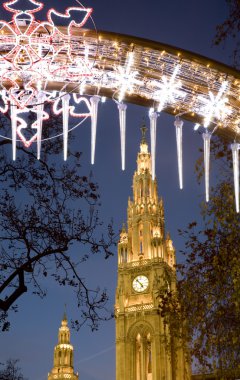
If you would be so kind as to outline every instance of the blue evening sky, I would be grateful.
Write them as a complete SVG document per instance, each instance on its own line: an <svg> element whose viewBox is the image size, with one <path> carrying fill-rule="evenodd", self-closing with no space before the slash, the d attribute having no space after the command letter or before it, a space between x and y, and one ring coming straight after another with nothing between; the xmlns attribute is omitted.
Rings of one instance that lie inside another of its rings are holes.
<svg viewBox="0 0 240 380"><path fill-rule="evenodd" d="M201 54L229 64L229 54L227 49L212 46L216 25L223 21L227 12L225 0L137 0L88 0L83 5L94 7L93 17L98 29L139 36L175 46ZM102 201L101 216L105 222L113 218L116 231L126 219L127 199L131 194L132 176L136 166L136 156L139 148L140 136L140 128L143 116L147 116L147 109L132 105L128 105L127 118L126 170L122 173L120 165L120 150L117 106L109 100L99 108L96 154L96 164L90 168L90 130L88 121L75 132L79 149L83 152L81 173L88 175L92 169L95 180L99 183ZM9 358L18 358L24 374L30 380L46 380L48 371L52 369L53 350L57 340L58 329L64 310L64 303L67 303L67 313L69 318L77 318L77 310L72 293L63 287L58 287L54 283L48 282L48 296L42 300L25 293L19 301L19 312L11 317L12 326L9 333L1 333L0 344L0 363ZM185 122L183 131L184 147L184 188L181 192L178 188L174 118L163 113L158 120L156 173L157 173L159 193L163 196L165 207L166 228L170 233L177 251L184 246L177 232L177 228L183 228L189 222L199 217L199 204L204 196L204 185L197 185L194 173L195 160L198 156L198 149L202 144L201 136L193 132L193 124ZM101 325L99 332L92 333L86 325L80 332L72 331L72 340L75 350L75 369L79 371L81 380L113 380L115 376L115 341L114 320ZM117 274L117 256L106 260L94 256L82 269L83 276L93 284L108 288L110 299L109 307L113 309ZM67 6L78 5L75 0L46 0L44 11L51 7L61 11ZM182 259L177 252L177 260ZM0 11L0 18L4 13Z"/></svg>

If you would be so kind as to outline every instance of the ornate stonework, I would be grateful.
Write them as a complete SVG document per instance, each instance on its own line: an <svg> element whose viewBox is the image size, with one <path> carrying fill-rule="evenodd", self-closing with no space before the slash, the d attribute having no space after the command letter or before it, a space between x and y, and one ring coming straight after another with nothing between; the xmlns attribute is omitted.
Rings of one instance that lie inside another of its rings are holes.
<svg viewBox="0 0 240 380"><path fill-rule="evenodd" d="M78 373L74 373L73 362L73 355L74 351L73 347L70 343L70 329L69 329L66 315L65 313L59 329L58 338L58 343L54 349L54 358L53 367L51 371L48 375L48 380L78 380Z"/></svg>
<svg viewBox="0 0 240 380"><path fill-rule="evenodd" d="M175 251L169 234L165 234L165 225L163 200L158 198L157 181L152 179L151 162L151 156L148 150L148 146L143 135L137 159L137 168L133 177L133 199L128 201L128 228L124 226L121 232L118 247L118 282L116 293L115 315L116 319L116 380L186 380L190 378L189 366L181 346L171 352L167 346L171 339L168 327L164 322L158 307L158 294L161 289L176 290L176 278L174 266L175 262Z"/></svg>

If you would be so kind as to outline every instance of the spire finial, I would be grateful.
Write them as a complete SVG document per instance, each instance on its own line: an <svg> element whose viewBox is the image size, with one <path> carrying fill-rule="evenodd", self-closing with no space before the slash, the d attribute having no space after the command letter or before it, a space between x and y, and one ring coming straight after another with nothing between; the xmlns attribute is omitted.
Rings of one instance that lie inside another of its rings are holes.
<svg viewBox="0 0 240 380"><path fill-rule="evenodd" d="M121 233L122 231L123 233L126 232L126 226L125 222L123 222L122 229Z"/></svg>
<svg viewBox="0 0 240 380"><path fill-rule="evenodd" d="M142 138L141 143L146 143L146 133L147 129L145 123L145 118L143 118L143 120L141 128L142 134Z"/></svg>
<svg viewBox="0 0 240 380"><path fill-rule="evenodd" d="M63 321L67 321L67 311L66 313L67 307L65 302L64 306L64 310Z"/></svg>

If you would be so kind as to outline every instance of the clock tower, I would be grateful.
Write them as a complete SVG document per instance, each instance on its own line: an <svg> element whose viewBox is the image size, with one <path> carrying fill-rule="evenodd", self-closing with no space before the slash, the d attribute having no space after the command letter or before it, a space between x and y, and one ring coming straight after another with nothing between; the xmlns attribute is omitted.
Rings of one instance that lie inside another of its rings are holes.
<svg viewBox="0 0 240 380"><path fill-rule="evenodd" d="M128 220L127 227L124 225L120 234L120 239L118 245L118 280L116 292L115 314L116 318L116 380L188 380L190 376L189 365L181 343L174 344L169 331L169 327L164 321L160 314L158 293L163 290L176 290L176 276L174 267L175 261L175 251L169 235L165 233L165 225L163 200L158 198L157 181L152 179L151 158L145 138L145 128L143 128L143 135L137 159L137 168L133 177L133 199L129 199L127 215Z"/></svg>

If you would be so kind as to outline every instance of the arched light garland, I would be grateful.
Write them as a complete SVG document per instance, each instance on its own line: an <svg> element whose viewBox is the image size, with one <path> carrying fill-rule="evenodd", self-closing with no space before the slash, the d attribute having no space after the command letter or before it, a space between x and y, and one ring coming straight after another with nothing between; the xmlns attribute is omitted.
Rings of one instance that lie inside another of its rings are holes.
<svg viewBox="0 0 240 380"><path fill-rule="evenodd" d="M118 104L120 125L122 169L125 169L126 110L128 101L149 106L153 104L154 108L150 113L153 178L155 177L156 123L160 111L166 111L176 115L185 115L204 127L206 131L203 135L205 158L205 175L206 199L209 200L209 172L210 138L213 129L229 131L238 141L240 117L240 75L235 70L195 55L189 52L179 51L172 47L145 40L103 32L97 36L96 32L82 29L90 17L93 9L80 6L67 8L63 14L51 8L47 14L47 21L37 21L34 14L43 9L43 3L36 0L12 0L3 3L4 8L13 15L11 23L0 21L0 45L1 49L0 64L0 93L1 97L0 112L10 114L12 122L13 159L16 159L16 146L18 137L26 147L37 141L37 157L40 158L42 135L45 120L49 118L45 105L50 102L55 113L63 116L63 135L64 159L67 160L68 122L70 117L84 118L91 117L91 162L94 163L97 125L98 104L101 97L112 97ZM182 174L182 121L176 117L175 121L180 189L183 185ZM232 144L236 208L239 212L239 174L238 158L239 142ZM36 120L27 126L26 114L30 111L36 114ZM29 127L32 131L32 137L27 139L23 133ZM27 9L22 9L23 4L28 5ZM63 20L68 26L61 26Z"/></svg>

